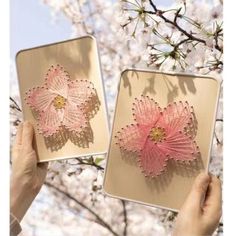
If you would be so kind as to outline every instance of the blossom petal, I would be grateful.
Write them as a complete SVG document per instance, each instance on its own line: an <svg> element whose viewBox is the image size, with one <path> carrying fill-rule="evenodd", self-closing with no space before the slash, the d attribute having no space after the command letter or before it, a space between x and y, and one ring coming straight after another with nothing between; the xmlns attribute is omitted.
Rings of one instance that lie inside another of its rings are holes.
<svg viewBox="0 0 236 236"><path fill-rule="evenodd" d="M69 102L74 103L72 104L79 105L84 104L90 101L93 96L96 96L96 93L93 85L92 82L90 82L86 80L74 80L69 83L68 90L68 98Z"/></svg>
<svg viewBox="0 0 236 236"><path fill-rule="evenodd" d="M161 174L165 169L166 167L168 158L167 158L162 150L154 143L150 140L148 139L143 150L142 150L139 163L142 170L145 175L148 176L154 177Z"/></svg>
<svg viewBox="0 0 236 236"><path fill-rule="evenodd" d="M56 95L50 92L44 87L37 87L39 88L34 88L29 90L26 94L26 99L25 97L26 102L30 107L36 111L41 112L45 112L49 107Z"/></svg>
<svg viewBox="0 0 236 236"><path fill-rule="evenodd" d="M172 136L167 137L166 140L161 143L158 143L158 146L163 153L171 159L178 160L186 161L190 161L195 159L200 155L199 148L196 144L196 143L192 138L192 137L185 134L181 132L177 132L179 133L176 133Z"/></svg>
<svg viewBox="0 0 236 236"><path fill-rule="evenodd" d="M56 66L51 66L51 67L46 75L46 86L52 94L53 93L63 96L63 97L67 98L68 89L69 77L68 73L65 71L64 70L62 66L58 65Z"/></svg>
<svg viewBox="0 0 236 236"><path fill-rule="evenodd" d="M64 113L64 109L55 109L54 105L52 104L50 105L49 106L47 112L40 113L39 118L39 133L41 133L46 137L50 136L54 134L59 131L60 126L63 119Z"/></svg>
<svg viewBox="0 0 236 236"><path fill-rule="evenodd" d="M117 135L115 136L117 141L117 146L118 144L120 148L125 151L136 152L137 152L141 151L147 138L148 133L145 129L141 129L139 125L137 124L130 124L132 125L127 125L127 126L121 129L121 131L117 132Z"/></svg>
<svg viewBox="0 0 236 236"><path fill-rule="evenodd" d="M77 105L73 104L68 102L65 108L64 118L63 120L63 124L68 130L77 132L78 133L82 132L88 125L88 119L81 108L80 110Z"/></svg>
<svg viewBox="0 0 236 236"><path fill-rule="evenodd" d="M147 96L143 96L139 99L136 98L134 103L133 104L133 108L132 108L135 121L139 124L146 125L153 125L161 118L162 114L161 109L155 101Z"/></svg>
<svg viewBox="0 0 236 236"><path fill-rule="evenodd" d="M165 109L164 107L163 116L164 127L167 134L172 135L177 132L181 131L185 131L192 134L193 138L196 134L197 125L193 109L193 107L190 107L188 103L184 101L184 103L180 101L181 102L175 103L173 103L169 104Z"/></svg>
<svg viewBox="0 0 236 236"><path fill-rule="evenodd" d="M147 176L154 177L161 174L166 168L168 160L171 159L183 161L190 161L195 159L200 156L199 148L194 140L197 129L197 122L193 111L193 107L190 107L187 102L171 103L162 111L161 109L155 101L147 96L142 96L141 99L135 99L133 110L134 118L137 124L130 125L122 129L117 135L118 141L117 143L121 149L138 153L138 161L143 173ZM158 128L158 132L152 129L154 128Z"/></svg>

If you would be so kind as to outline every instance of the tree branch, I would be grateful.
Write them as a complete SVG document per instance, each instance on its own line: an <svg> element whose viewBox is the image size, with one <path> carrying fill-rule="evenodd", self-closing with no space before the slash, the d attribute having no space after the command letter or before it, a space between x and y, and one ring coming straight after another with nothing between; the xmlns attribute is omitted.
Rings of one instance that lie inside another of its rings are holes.
<svg viewBox="0 0 236 236"><path fill-rule="evenodd" d="M152 14L156 14L167 23L168 23L175 27L176 28L191 40L193 41L197 41L204 44L205 46L206 44L205 40L198 38L189 33L177 24L177 22L172 21L168 19L168 18L163 15L164 13L164 12L159 10L156 12L152 12L152 13ZM145 11L145 12L150 14L151 13L149 10L149 12Z"/></svg>
<svg viewBox="0 0 236 236"><path fill-rule="evenodd" d="M153 2L152 0L149 0L149 1L150 4L156 13L158 10L156 7L156 6Z"/></svg>
<svg viewBox="0 0 236 236"><path fill-rule="evenodd" d="M175 15L174 22L177 23L177 19L179 16L179 14L182 8L179 8L176 13Z"/></svg>
<svg viewBox="0 0 236 236"><path fill-rule="evenodd" d="M220 141L216 133L216 131L214 131L214 135L216 139L217 143L217 145L222 145L222 141Z"/></svg>
<svg viewBox="0 0 236 236"><path fill-rule="evenodd" d="M186 36L188 37L188 40L196 41L201 43L205 45L206 45L206 41L200 38L198 38L194 36L190 33L189 33L184 29L177 23L177 18L181 16L179 14L181 10L181 8L178 9L176 13L175 17L173 21L164 16L165 11L164 11L157 9L156 5L154 4L152 0L149 0L149 2L152 7L154 11L145 11L144 9L144 12L150 14L154 14L158 16L162 19L167 23L172 25L173 26ZM219 47L217 39L215 39L216 43L216 44L215 48L219 51L222 52L222 48ZM218 32L217 32L216 36L217 37L218 36Z"/></svg>
<svg viewBox="0 0 236 236"><path fill-rule="evenodd" d="M13 104L10 105L11 108L14 109L18 110L19 112L23 112L22 111L17 102L11 97L10 98L9 96L10 100Z"/></svg>
<svg viewBox="0 0 236 236"><path fill-rule="evenodd" d="M222 32L222 28L221 28L217 30L214 35L215 45L216 43L215 47L216 49L223 53L223 47L222 49L219 45L218 38L221 32Z"/></svg>
<svg viewBox="0 0 236 236"><path fill-rule="evenodd" d="M95 163L93 157L90 157L87 161L87 158L85 162L82 158L77 157L79 158L77 158L75 159L79 161L79 164L83 165L87 165L95 167L99 170L102 170L103 172L104 169L105 168Z"/></svg>
<svg viewBox="0 0 236 236"><path fill-rule="evenodd" d="M98 214L83 203L81 202L77 199L69 194L70 193L65 192L59 188L55 186L48 182L45 182L45 185L60 193L62 195L72 200L81 207L88 211L88 212L94 216L99 223L101 225L105 227L111 234L115 236L119 236L119 234L114 231L109 224L102 219Z"/></svg>
<svg viewBox="0 0 236 236"><path fill-rule="evenodd" d="M127 214L126 206L126 202L123 200L121 200L121 201L123 208L124 222L124 228L123 235L126 236L127 236L128 221Z"/></svg>
<svg viewBox="0 0 236 236"><path fill-rule="evenodd" d="M188 39L184 39L182 40L173 47L177 49L180 45L182 45L184 43L189 41L191 39L187 38Z"/></svg>

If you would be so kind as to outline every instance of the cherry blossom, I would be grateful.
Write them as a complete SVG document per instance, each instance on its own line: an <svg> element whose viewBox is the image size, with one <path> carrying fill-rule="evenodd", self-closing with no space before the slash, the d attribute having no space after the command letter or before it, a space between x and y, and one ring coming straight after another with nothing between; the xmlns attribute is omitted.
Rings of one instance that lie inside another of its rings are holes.
<svg viewBox="0 0 236 236"><path fill-rule="evenodd" d="M51 67L46 75L45 84L41 87L33 88L26 92L26 97L25 99L27 103L32 109L38 113L37 120L38 118L38 131L46 137L50 136L65 128L78 134L84 131L88 125L89 116L88 115L89 108L93 102L93 98L96 97L96 92L92 83L86 80L71 80L68 73L64 71L63 67L59 65Z"/></svg>
<svg viewBox="0 0 236 236"><path fill-rule="evenodd" d="M169 103L168 106L163 109L151 98L147 96L141 96L140 100L136 98L132 109L135 122L121 129L117 134L117 143L122 151L127 152L133 152L137 154L137 161L145 176L149 176L154 177L160 175L166 168L168 160L172 159L176 161L191 161L196 159L200 154L199 148L194 140L196 133L196 123L193 108L189 106L188 102Z"/></svg>

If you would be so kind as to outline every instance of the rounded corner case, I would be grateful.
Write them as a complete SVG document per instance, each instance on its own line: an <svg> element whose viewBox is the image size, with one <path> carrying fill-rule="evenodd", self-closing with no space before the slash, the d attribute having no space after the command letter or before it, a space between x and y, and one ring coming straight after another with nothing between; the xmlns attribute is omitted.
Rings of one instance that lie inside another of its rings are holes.
<svg viewBox="0 0 236 236"><path fill-rule="evenodd" d="M102 109L102 114L99 115L99 119L106 122L103 124L105 136L104 137L104 141L98 141L96 145L98 146L98 143L101 143L101 147L96 150L92 148L88 155L105 155L107 151L109 140L109 134L108 115L107 104L105 98L105 92L100 60L99 54L99 50L96 38L91 35L84 35L84 36L62 41L55 42L21 50L16 53L15 59L17 74L18 81L22 104L23 114L23 120L29 119L33 121L34 120L29 114L29 110L26 106L23 98L25 91L32 87L39 86L43 81L43 77L38 76L36 71L34 76L28 76L26 72L27 68L31 68L31 65L27 64L29 63L33 65L32 72L36 66L43 67L43 74L47 71L48 67L45 64L52 65L49 63L59 60L58 64L59 63L63 62L73 70L72 73L74 73L75 67L70 66L70 61L64 57L62 52L67 53L66 49L71 45L71 47L77 49L76 45L86 43L92 45L92 50L89 59L96 64L92 67L93 73L96 73L96 84L99 90L99 97L102 104L101 111ZM43 147L43 151L39 150L40 145L44 145L40 137L40 142L36 141L36 147L39 154L39 158L38 162L42 162L49 161L58 160L62 159L86 156L86 153L79 153L75 155L75 151L66 153L62 151L56 155L53 151L50 155L45 149L47 148ZM70 59L73 60L74 64L77 63L76 54L75 56L72 51L73 57ZM38 62L33 62L32 58L35 58L35 54ZM58 53L56 47L63 50ZM62 45L66 45L67 48L62 48ZM48 57L43 56L44 54L46 55L50 54L50 56ZM83 42L83 39L90 40ZM49 52L48 47L50 50Z"/></svg>
<svg viewBox="0 0 236 236"><path fill-rule="evenodd" d="M108 178L109 178L108 174L109 162L110 162L112 158L120 158L119 156L113 157L111 155L111 148L114 131L114 127L116 122L117 111L118 101L120 93L122 79L125 73L127 73L131 71L134 71L138 73L145 73L164 74L174 76L189 76L193 78L197 78L201 77L202 78L214 80L216 83L216 95L215 99L216 101L213 114L212 115L212 128L210 138L209 151L205 167L205 171L208 172L209 165L210 159L210 155L212 146L215 123L215 119L218 107L218 103L221 86L222 81L218 78L214 76L209 76L196 74L186 73L164 72L156 70L154 70L126 68L121 72L120 79L118 85L118 90L116 98L116 102L113 120L113 124L110 136L110 140L109 147L107 154L107 158L106 163L104 176L103 183L103 189L104 193L110 197L115 198L117 198L122 200L126 200L154 207L157 207L177 212L180 208L180 206L169 206L168 203L166 204L151 203L150 201L141 201L137 198L131 198L127 196L125 196L125 193L121 194L118 194L116 190L116 193L110 189L107 185ZM116 186L116 189L120 187Z"/></svg>

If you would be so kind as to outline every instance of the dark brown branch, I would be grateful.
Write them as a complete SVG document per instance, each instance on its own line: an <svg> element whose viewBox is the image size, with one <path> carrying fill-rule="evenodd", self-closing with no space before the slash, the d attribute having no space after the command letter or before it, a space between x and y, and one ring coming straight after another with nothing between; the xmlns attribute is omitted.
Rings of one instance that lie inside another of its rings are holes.
<svg viewBox="0 0 236 236"><path fill-rule="evenodd" d="M13 109L15 109L19 111L19 112L23 112L22 111L17 102L11 97L10 96L10 100L13 104L9 106Z"/></svg>
<svg viewBox="0 0 236 236"><path fill-rule="evenodd" d="M216 133L216 131L214 131L214 135L216 139L217 143L217 145L222 145L222 141L220 141Z"/></svg>
<svg viewBox="0 0 236 236"><path fill-rule="evenodd" d="M168 23L175 27L176 28L191 40L193 41L197 41L203 43L205 46L206 44L205 40L198 38L189 33L177 24L177 22L172 21L167 18L162 14L165 13L158 10L157 13L153 13L151 14L156 14L167 23Z"/></svg>
<svg viewBox="0 0 236 236"><path fill-rule="evenodd" d="M48 182L45 182L45 185L55 190L61 194L62 195L72 200L81 207L86 210L95 217L97 221L98 221L100 225L104 226L112 235L119 236L119 234L114 231L109 224L102 219L98 214L83 203L81 202L77 199L69 194L70 193L65 192L59 188L55 186Z"/></svg>
<svg viewBox="0 0 236 236"><path fill-rule="evenodd" d="M85 161L82 159L78 157L78 158L75 159L78 160L80 165L87 165L92 166L98 169L98 170L102 170L103 172L104 169L105 168L99 165L94 162L93 157L90 157L88 160L87 162L87 160Z"/></svg>
<svg viewBox="0 0 236 236"><path fill-rule="evenodd" d="M194 36L190 33L189 33L184 29L177 23L177 18L181 16L179 14L181 10L181 8L178 9L175 16L174 21L172 21L166 17L164 15L165 11L159 10L155 5L152 0L149 0L149 2L152 7L154 11L144 11L144 13L153 14L157 15L158 16L162 19L167 23L172 25L173 26L186 36L188 37L188 40L196 41L204 44L205 45L206 45L206 41L200 38L198 38ZM222 52L222 49L218 46L218 42L215 47L218 51ZM216 40L215 40L216 42L218 41ZM218 35L217 36L218 38Z"/></svg>
<svg viewBox="0 0 236 236"><path fill-rule="evenodd" d="M150 4L156 13L158 10L152 0L149 0L149 1Z"/></svg>
<svg viewBox="0 0 236 236"><path fill-rule="evenodd" d="M188 38L186 39L184 39L182 40L173 47L176 49L181 45L184 43L189 41L191 39Z"/></svg>
<svg viewBox="0 0 236 236"><path fill-rule="evenodd" d="M215 48L221 52L223 53L223 48L219 46L218 38L221 32L222 32L222 28L221 28L217 30L214 35L215 44Z"/></svg>
<svg viewBox="0 0 236 236"><path fill-rule="evenodd" d="M177 19L179 16L179 14L182 8L179 8L176 13L175 15L174 22L177 23Z"/></svg>
<svg viewBox="0 0 236 236"><path fill-rule="evenodd" d="M124 222L124 226L123 235L126 236L127 236L128 221L127 214L126 206L126 202L123 200L121 200L121 201L123 208Z"/></svg>

